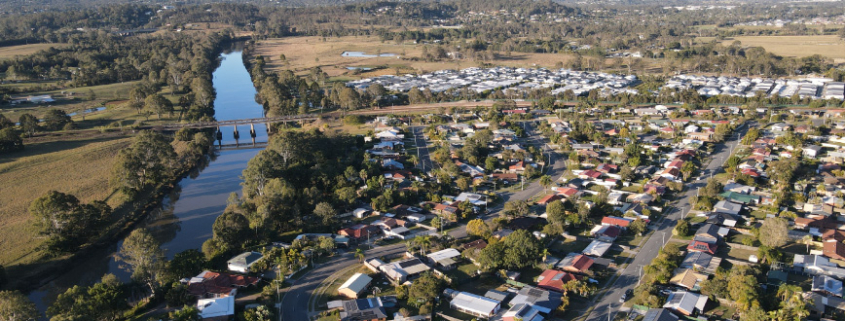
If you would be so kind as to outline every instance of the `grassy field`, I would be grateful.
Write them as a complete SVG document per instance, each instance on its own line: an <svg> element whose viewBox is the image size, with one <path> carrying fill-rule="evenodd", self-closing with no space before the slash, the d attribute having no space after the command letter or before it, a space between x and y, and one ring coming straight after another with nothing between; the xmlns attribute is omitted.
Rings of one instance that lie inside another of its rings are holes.
<svg viewBox="0 0 845 321"><path fill-rule="evenodd" d="M121 137L104 137L27 145L23 152L0 156L0 200L0 258L0 264L5 265L12 263L26 263L38 258L34 249L41 243L30 223L28 208L31 201L50 190L54 190L75 195L83 202L107 199L112 192L107 183L111 167L117 152L129 144L131 138Z"/></svg>
<svg viewBox="0 0 845 321"><path fill-rule="evenodd" d="M267 70L278 70L289 69L302 72L319 65L330 77L360 78L388 74L415 72L427 72L445 69L457 69L478 66L479 62L468 60L432 62L407 60L421 57L424 45L407 42L403 44L392 42L381 42L378 37L349 36L345 37L329 38L324 42L321 37L295 37L280 39L272 39L260 41L257 46L257 53L269 59ZM563 54L542 54L514 53L509 57L505 57L489 62L494 65L501 66L528 67L553 67L557 62L565 63L570 56ZM341 57L344 51L363 52L368 55L385 54L394 54L398 56L384 57ZM388 68L355 74L346 67L375 67L384 66ZM287 56L285 61L280 60L280 54Z"/></svg>
<svg viewBox="0 0 845 321"><path fill-rule="evenodd" d="M68 45L64 44L30 44L28 45L22 45L14 46L0 47L0 61L12 58L19 55L29 55L37 52L43 50L48 49L52 47L60 48Z"/></svg>
<svg viewBox="0 0 845 321"><path fill-rule="evenodd" d="M781 56L802 57L817 54L833 59L837 63L845 62L845 42L835 35L820 35L818 36L741 36L732 38L723 42L724 45L729 45L735 41L740 41L744 47L751 46L758 46L762 47L768 51Z"/></svg>

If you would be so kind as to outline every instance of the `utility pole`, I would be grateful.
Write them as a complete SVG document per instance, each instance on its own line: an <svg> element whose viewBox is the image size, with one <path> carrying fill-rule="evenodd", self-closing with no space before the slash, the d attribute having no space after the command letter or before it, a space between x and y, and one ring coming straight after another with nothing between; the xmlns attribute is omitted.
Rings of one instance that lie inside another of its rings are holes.
<svg viewBox="0 0 845 321"><path fill-rule="evenodd" d="M521 185L521 190L525 191L524 190L524 186L525 176L522 176Z"/></svg>

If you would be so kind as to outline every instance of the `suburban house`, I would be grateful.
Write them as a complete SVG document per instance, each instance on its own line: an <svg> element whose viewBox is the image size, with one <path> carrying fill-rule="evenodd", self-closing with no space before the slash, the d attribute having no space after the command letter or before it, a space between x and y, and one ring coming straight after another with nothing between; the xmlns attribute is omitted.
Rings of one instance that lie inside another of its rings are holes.
<svg viewBox="0 0 845 321"><path fill-rule="evenodd" d="M459 292L453 296L450 303L450 307L461 312L478 317L489 318L497 314L500 308L500 302L492 299L466 292Z"/></svg>
<svg viewBox="0 0 845 321"><path fill-rule="evenodd" d="M803 271L812 275L825 275L835 277L840 279L845 278L845 268L840 267L834 263L830 262L829 258L818 255L794 255L793 266L803 268Z"/></svg>
<svg viewBox="0 0 845 321"><path fill-rule="evenodd" d="M411 258L403 260L384 264L379 266L379 270L383 272L389 279L396 283L403 283L406 281L416 278L424 272L431 270L432 269L417 258Z"/></svg>
<svg viewBox="0 0 845 321"><path fill-rule="evenodd" d="M663 308L669 309L682 315L689 316L693 314L697 311L703 311L708 300L707 296L699 294L683 291L670 292L667 302L664 304Z"/></svg>
<svg viewBox="0 0 845 321"><path fill-rule="evenodd" d="M713 212L724 213L734 215L739 215L743 205L723 200L716 203L713 208Z"/></svg>
<svg viewBox="0 0 845 321"><path fill-rule="evenodd" d="M228 321L231 317L235 315L235 296L227 296L225 297L210 298L204 299L199 299L197 302L197 307L200 319L204 321Z"/></svg>
<svg viewBox="0 0 845 321"><path fill-rule="evenodd" d="M199 298L212 298L229 296L233 296L237 293L237 289L255 285L259 282L260 278L235 274L211 272L209 271L203 271L198 275L187 280L187 288L189 293Z"/></svg>
<svg viewBox="0 0 845 321"><path fill-rule="evenodd" d="M627 229L627 228L630 224L630 223L634 221L633 219L613 216L607 216L602 219L601 224L604 225L611 225L616 226L622 229Z"/></svg>
<svg viewBox="0 0 845 321"><path fill-rule="evenodd" d="M614 225L597 225L591 230L590 234L598 240L606 242L611 242L615 241L617 237L621 234L621 229Z"/></svg>
<svg viewBox="0 0 845 321"><path fill-rule="evenodd" d="M448 248L443 250L432 253L426 255L429 260L437 266L439 266L447 270L454 268L456 264L456 258L460 257L461 253L457 250L452 248Z"/></svg>
<svg viewBox="0 0 845 321"><path fill-rule="evenodd" d="M735 227L737 223L737 218L731 214L721 213L712 213L707 217L706 223L716 226Z"/></svg>
<svg viewBox="0 0 845 321"><path fill-rule="evenodd" d="M549 269L547 269L537 278L538 286L539 287L547 290L559 292L563 292L563 286L567 283L576 279L574 275L567 272L560 271Z"/></svg>
<svg viewBox="0 0 845 321"><path fill-rule="evenodd" d="M524 286L509 303L512 307L521 304L529 305L541 313L547 314L556 309L561 304L562 294L537 288L530 286Z"/></svg>
<svg viewBox="0 0 845 321"><path fill-rule="evenodd" d="M608 251L612 245L612 243L605 242L598 240L593 240L582 252L583 254L595 257L600 257L604 255Z"/></svg>
<svg viewBox="0 0 845 321"><path fill-rule="evenodd" d="M652 308L647 311L642 321L678 321L679 317L674 314L670 311L664 308Z"/></svg>
<svg viewBox="0 0 845 321"><path fill-rule="evenodd" d="M555 268L560 269L567 272L574 273L579 273L583 274L588 272L590 267L593 265L594 261L593 259L585 255L577 253L569 253L565 258L558 262L555 266Z"/></svg>
<svg viewBox="0 0 845 321"><path fill-rule="evenodd" d="M679 267L685 269L691 269L698 272L710 275L714 274L721 263L722 259L718 257L714 257L713 255L703 252L690 251L686 255Z"/></svg>
<svg viewBox="0 0 845 321"><path fill-rule="evenodd" d="M843 297L843 282L828 276L814 276L811 290L814 292L818 292L830 296Z"/></svg>
<svg viewBox="0 0 845 321"><path fill-rule="evenodd" d="M344 301L339 300L327 302L328 310L340 310L340 321L387 321L386 306L395 306L397 301L395 297L388 296L386 297L381 297L360 299Z"/></svg>
<svg viewBox="0 0 845 321"><path fill-rule="evenodd" d="M229 271L233 272L246 274L249 273L249 268L264 256L258 252L244 252L227 261L227 266Z"/></svg>
<svg viewBox="0 0 845 321"><path fill-rule="evenodd" d="M365 240L376 235L379 232L377 227L365 224L357 224L350 227L339 230L337 234L343 236L359 240Z"/></svg>
<svg viewBox="0 0 845 321"><path fill-rule="evenodd" d="M692 269L679 269L675 271L675 275L670 279L670 284L678 285L692 291L698 291L700 283L708 279L708 276L704 274L696 272Z"/></svg>
<svg viewBox="0 0 845 321"><path fill-rule="evenodd" d="M504 321L542 321L545 319L539 314L540 312L538 310L527 304L522 304L522 303L513 306L503 314L502 319Z"/></svg>
<svg viewBox="0 0 845 321"><path fill-rule="evenodd" d="M359 295L365 291L368 287L372 281L371 277L365 274L361 273L356 273L342 284L338 289L338 294L347 298L352 299L357 299Z"/></svg>

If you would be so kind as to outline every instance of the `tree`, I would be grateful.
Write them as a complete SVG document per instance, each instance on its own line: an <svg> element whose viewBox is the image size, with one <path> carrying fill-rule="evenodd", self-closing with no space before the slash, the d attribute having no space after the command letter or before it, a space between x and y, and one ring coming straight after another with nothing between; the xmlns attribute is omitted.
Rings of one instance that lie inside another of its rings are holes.
<svg viewBox="0 0 845 321"><path fill-rule="evenodd" d="M119 319L122 315L123 311L129 307L126 301L128 296L123 284L112 274L107 274L102 278L100 282L88 287L74 286L59 296L47 310L48 314L52 316L50 320L100 320L107 321Z"/></svg>
<svg viewBox="0 0 845 321"><path fill-rule="evenodd" d="M522 200L513 200L505 203L503 209L505 215L514 217L527 215L529 212L529 208L528 203Z"/></svg>
<svg viewBox="0 0 845 321"><path fill-rule="evenodd" d="M54 109L49 109L44 117L44 123L46 128L53 131L60 130L64 129L68 124L72 124L73 122L69 116L62 110Z"/></svg>
<svg viewBox="0 0 845 321"><path fill-rule="evenodd" d="M542 246L538 240L526 230L517 230L506 237L502 243L505 245L505 251L502 264L509 269L520 269L531 264L540 256Z"/></svg>
<svg viewBox="0 0 845 321"><path fill-rule="evenodd" d="M272 321L272 312L264 305L259 305L258 307L252 308L245 311L244 316L245 321Z"/></svg>
<svg viewBox="0 0 845 321"><path fill-rule="evenodd" d="M564 226L566 222L566 215L563 202L559 201L552 201L546 205L546 212L548 220L551 224L555 224L560 226Z"/></svg>
<svg viewBox="0 0 845 321"><path fill-rule="evenodd" d="M480 219L475 219L468 222L466 228L467 234L480 237L486 239L488 238L493 234L489 227L484 220Z"/></svg>
<svg viewBox="0 0 845 321"><path fill-rule="evenodd" d="M358 259L359 263L364 261L366 256L365 255L364 251L362 249L358 248L359 249L356 249L354 256Z"/></svg>
<svg viewBox="0 0 845 321"><path fill-rule="evenodd" d="M185 305L182 309L170 312L168 315L168 319L172 321L197 321L201 320L198 309L194 306L189 306Z"/></svg>
<svg viewBox="0 0 845 321"><path fill-rule="evenodd" d="M638 218L632 222L631 223L628 228L631 232L638 235L642 235L647 229L647 223L643 220Z"/></svg>
<svg viewBox="0 0 845 321"><path fill-rule="evenodd" d="M422 274L422 276L414 281L408 290L408 303L418 307L423 305L432 304L435 298L439 295L442 290L443 285L441 280L429 272Z"/></svg>
<svg viewBox="0 0 845 321"><path fill-rule="evenodd" d="M680 170L683 175L685 180L689 179L689 178L695 170L695 166L692 162L686 161L682 166Z"/></svg>
<svg viewBox="0 0 845 321"><path fill-rule="evenodd" d="M767 218L762 224L760 228L760 235L759 240L762 244L771 248L776 248L784 245L789 241L788 230L788 223L785 219L779 218Z"/></svg>
<svg viewBox="0 0 845 321"><path fill-rule="evenodd" d="M256 156L249 160L247 167L243 170L241 178L244 181L240 184L244 187L244 195L250 198L256 196L265 196L264 190L267 183L272 177L278 177L280 172L283 168L284 164L282 157L277 153L266 149L259 152Z"/></svg>
<svg viewBox="0 0 845 321"><path fill-rule="evenodd" d="M7 321L24 321L35 320L40 316L36 306L28 297L17 291L0 291L0 320Z"/></svg>
<svg viewBox="0 0 845 321"><path fill-rule="evenodd" d="M91 237L99 233L99 229L108 219L112 209L103 202L95 202L91 204L81 204L75 196L50 190L47 194L35 200L30 204L29 212L35 219L35 225L41 232L51 238L49 246L53 249L62 251L71 250Z"/></svg>
<svg viewBox="0 0 845 321"><path fill-rule="evenodd" d="M689 236L690 230L690 225L689 221L685 220L682 219L677 222L676 226L673 231L674 234L678 236L684 237Z"/></svg>
<svg viewBox="0 0 845 321"><path fill-rule="evenodd" d="M13 127L0 129L0 153L6 153L23 150L24 146L19 131Z"/></svg>
<svg viewBox="0 0 845 321"><path fill-rule="evenodd" d="M195 249L189 249L176 254L172 260L168 262L167 267L168 272L172 278L177 280L186 277L194 276L201 272L207 262L203 254L199 251Z"/></svg>
<svg viewBox="0 0 845 321"><path fill-rule="evenodd" d="M227 210L216 219L212 227L213 233L213 238L224 244L228 248L239 248L248 237L250 230L248 220L243 215Z"/></svg>
<svg viewBox="0 0 845 321"><path fill-rule="evenodd" d="M21 128L25 134L30 137L38 130L39 124L39 120L33 115L28 113L24 113L19 117L19 121Z"/></svg>
<svg viewBox="0 0 845 321"><path fill-rule="evenodd" d="M174 169L178 167L176 153L167 136L151 131L143 131L133 138L133 142L128 148L121 150L113 166L110 183L114 187L130 193L135 193L149 186L163 182L172 174Z"/></svg>
<svg viewBox="0 0 845 321"><path fill-rule="evenodd" d="M810 252L809 248L814 242L813 236L809 234L808 234L804 236L801 241L807 246L807 250L808 254ZM3 276L1 275L0 275L1 278Z"/></svg>
<svg viewBox="0 0 845 321"><path fill-rule="evenodd" d="M329 203L325 202L321 202L316 205L314 212L313 211L314 215L319 218L324 227L331 227L336 223L337 219L337 211Z"/></svg>
<svg viewBox="0 0 845 321"><path fill-rule="evenodd" d="M549 188L552 184L552 180L551 176L547 175L542 175L544 176L541 176L539 181L540 185L544 187L545 193L543 194L547 194L549 190Z"/></svg>
<svg viewBox="0 0 845 321"><path fill-rule="evenodd" d="M442 220L439 216L436 216L430 220L430 225L436 229L437 229L441 228Z"/></svg>
<svg viewBox="0 0 845 321"><path fill-rule="evenodd" d="M144 101L144 109L147 113L152 114L156 114L160 120L163 113L168 113L172 114L174 109L172 102L162 96L158 94L154 94L146 97Z"/></svg>
<svg viewBox="0 0 845 321"><path fill-rule="evenodd" d="M133 280L147 286L153 296L161 274L164 271L165 263L164 253L161 248L158 240L144 228L135 229L125 240L116 258L125 264L124 269L131 272Z"/></svg>

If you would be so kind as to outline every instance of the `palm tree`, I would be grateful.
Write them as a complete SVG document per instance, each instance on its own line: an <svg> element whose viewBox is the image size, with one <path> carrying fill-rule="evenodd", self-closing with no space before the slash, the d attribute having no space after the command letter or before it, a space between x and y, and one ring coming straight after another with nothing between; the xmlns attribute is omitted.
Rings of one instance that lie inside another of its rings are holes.
<svg viewBox="0 0 845 321"><path fill-rule="evenodd" d="M802 243L804 243L807 247L807 251L809 254L809 247L812 243L813 245L813 236L809 234L806 234L802 239Z"/></svg>
<svg viewBox="0 0 845 321"><path fill-rule="evenodd" d="M426 248L431 245L431 237L427 235L423 236L418 236L414 239L414 243L421 246L420 247L421 255L425 255Z"/></svg>
<svg viewBox="0 0 845 321"><path fill-rule="evenodd" d="M547 248L544 248L542 252L542 260L545 261L546 261L547 258L550 253Z"/></svg>
<svg viewBox="0 0 845 321"><path fill-rule="evenodd" d="M540 185L544 187L545 193L546 194L547 194L552 183L552 179L551 176L547 175L543 175L540 179L539 181Z"/></svg>
<svg viewBox="0 0 845 321"><path fill-rule="evenodd" d="M364 261L363 260L365 259L365 255L363 250L359 248L357 249L356 250L354 255L359 261L359 263Z"/></svg>
<svg viewBox="0 0 845 321"><path fill-rule="evenodd" d="M796 285L784 284L779 287L777 293L777 297L781 299L781 302L786 302L794 298L797 293L799 296L799 302L800 300L800 294L802 293L802 289Z"/></svg>

